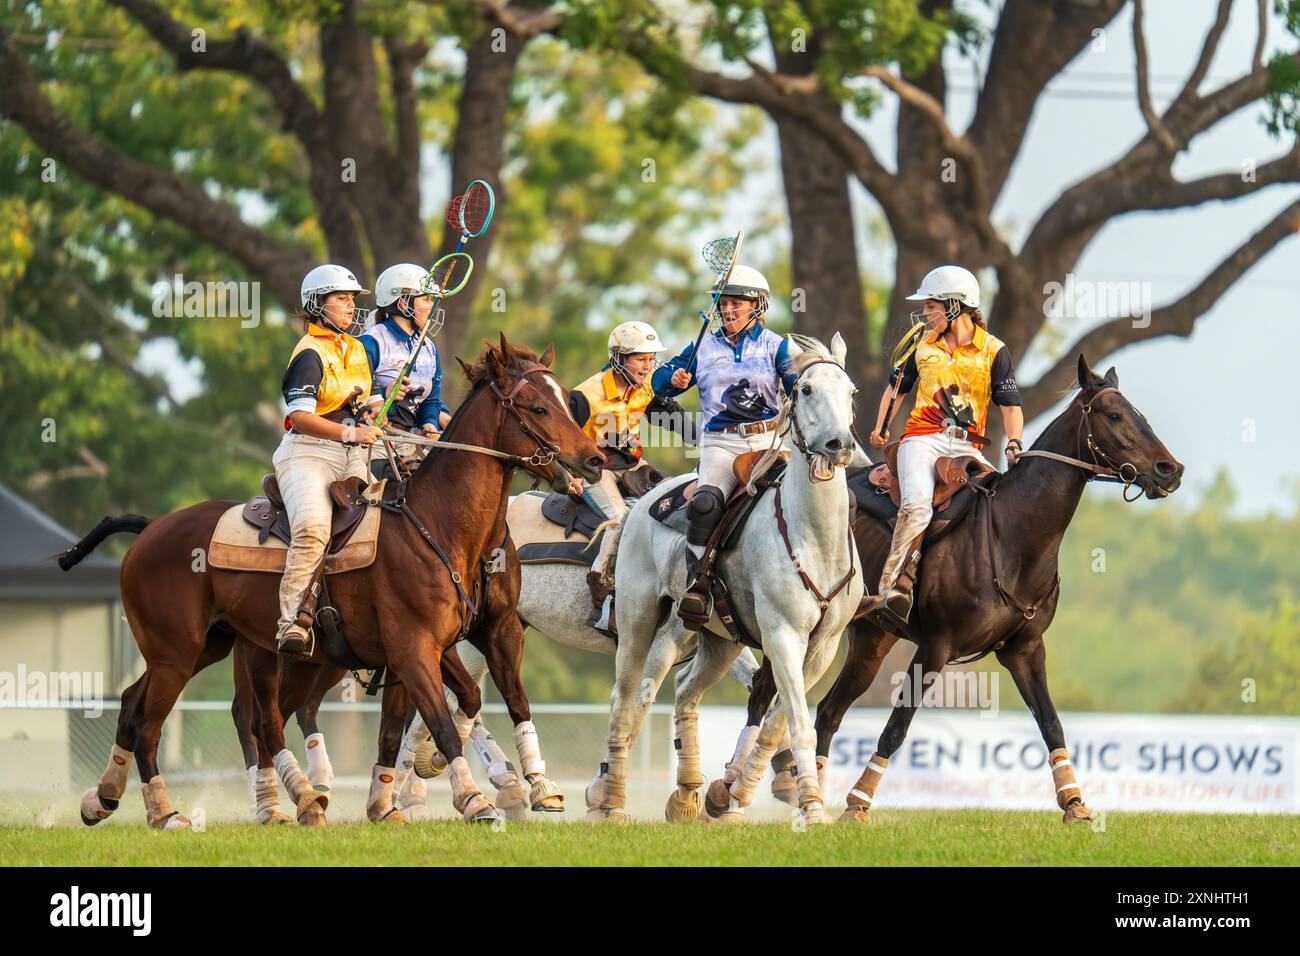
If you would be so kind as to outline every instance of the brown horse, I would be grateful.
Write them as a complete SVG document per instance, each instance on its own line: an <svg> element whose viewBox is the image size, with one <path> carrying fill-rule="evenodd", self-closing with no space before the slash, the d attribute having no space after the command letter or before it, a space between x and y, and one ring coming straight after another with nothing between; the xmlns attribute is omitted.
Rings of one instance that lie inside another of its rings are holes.
<svg viewBox="0 0 1300 956"><path fill-rule="evenodd" d="M1062 727L1048 691L1044 635L1054 616L1059 596L1058 551L1088 482L1094 478L1136 485L1150 499L1164 498L1179 487L1184 469L1155 434L1144 416L1120 393L1115 368L1098 377L1080 355L1078 366L1078 393L1017 464L956 528L923 552L914 608L905 634L886 633L865 619L849 625L847 654L839 676L816 712L818 764L825 766L832 740L850 706L870 687L887 654L901 636L918 645L907 671L906 694L894 707L871 760L849 794L842 819L866 823L877 786L890 759L903 742L915 711L946 665L994 653L1008 671L1036 721L1048 750L1057 801L1067 823L1092 819L1073 774ZM890 546L891 534L875 517L861 513L852 526L862 566L870 581L879 577ZM775 691L764 666L754 681L749 720L766 711ZM705 806L715 817L728 809L727 779L712 783ZM789 754L776 754L774 764L788 762ZM735 777L739 768L728 767L728 777Z"/></svg>
<svg viewBox="0 0 1300 956"><path fill-rule="evenodd" d="M466 820L493 818L497 811L473 783L443 691L444 671L464 671L448 648L474 628L471 590L497 549L506 546L505 515L511 477L516 465L559 487L567 486L569 469L592 481L599 479L604 458L571 418L564 391L549 370L554 346L539 359L530 349L513 347L502 334L499 347L488 344L473 367L462 364L473 388L443 433L443 441L475 446L480 452L438 449L428 456L404 489L401 514L392 513L381 523L376 560L370 567L330 577L330 593L345 622L353 651L362 661L385 666L403 686L390 707L404 716L407 693L451 763L453 804ZM279 580L273 575L210 569L196 561L231 502L208 501L152 521L130 516L108 519L59 559L66 571L109 535L124 530L141 533L121 565L121 590L125 614L147 665L143 676L124 692L115 745L99 787L82 797L82 821L92 825L117 809L132 758L138 761L148 822L159 829L186 827L190 822L171 808L155 757L162 724L190 677L241 642L241 669L251 684L257 709L259 769L275 768L295 802L299 822L322 826L328 797L313 788L285 746L279 699L279 663L275 642ZM503 671L517 667L519 652L495 647L482 633L476 635ZM466 688L468 706L476 708L479 699ZM326 663L317 648L314 663Z"/></svg>

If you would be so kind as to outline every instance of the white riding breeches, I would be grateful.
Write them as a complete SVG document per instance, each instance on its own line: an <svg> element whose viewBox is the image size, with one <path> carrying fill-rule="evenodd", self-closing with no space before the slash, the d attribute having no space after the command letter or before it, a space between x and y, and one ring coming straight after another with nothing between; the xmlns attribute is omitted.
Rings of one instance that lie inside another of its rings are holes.
<svg viewBox="0 0 1300 956"><path fill-rule="evenodd" d="M900 504L889 554L885 563L880 582L880 594L894 585L907 557L909 544L929 526L933 512L932 505L935 486L935 464L939 458L970 455L988 464L981 452L970 441L941 433L907 436L900 441L896 459L900 496Z"/></svg>
<svg viewBox="0 0 1300 956"><path fill-rule="evenodd" d="M356 476L369 484L371 480L369 468L370 449L363 446L344 446L341 442L288 433L283 438L272 459L278 483L290 522L292 542L289 548L279 590L280 610L278 629L280 634L293 623L315 570L329 543L333 510L329 489L330 482Z"/></svg>
<svg viewBox="0 0 1300 956"><path fill-rule="evenodd" d="M773 445L773 435L770 431L745 437L726 432L703 432L699 442L698 486L710 485L720 489L725 500L739 484L734 473L734 464L737 456L750 451L764 451ZM779 439L776 444L779 448L782 444Z"/></svg>

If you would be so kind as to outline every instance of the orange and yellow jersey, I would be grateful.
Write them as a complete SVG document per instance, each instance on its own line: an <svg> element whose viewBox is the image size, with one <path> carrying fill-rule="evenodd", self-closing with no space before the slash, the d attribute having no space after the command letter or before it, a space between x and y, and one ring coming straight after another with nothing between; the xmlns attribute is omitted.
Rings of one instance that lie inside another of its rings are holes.
<svg viewBox="0 0 1300 956"><path fill-rule="evenodd" d="M937 433L951 424L984 436L989 404L1020 405L1021 399L1015 380L1008 346L977 324L972 341L951 351L937 331L924 337L903 367L899 384L899 393L907 393L920 383L915 404L906 422L902 437ZM900 376L896 371L891 377L891 384Z"/></svg>
<svg viewBox="0 0 1300 956"><path fill-rule="evenodd" d="M641 385L624 387L611 367L587 379L570 392L569 403L572 414L586 435L601 448L621 449L641 458L641 444L638 432L640 422L647 408L657 398L649 377Z"/></svg>
<svg viewBox="0 0 1300 956"><path fill-rule="evenodd" d="M283 378L282 391L289 412L306 411L325 416L342 409L359 386L359 399L364 402L371 392L371 371L364 348L356 338L309 322L306 332L296 345ZM285 428L290 429L290 421L286 415Z"/></svg>

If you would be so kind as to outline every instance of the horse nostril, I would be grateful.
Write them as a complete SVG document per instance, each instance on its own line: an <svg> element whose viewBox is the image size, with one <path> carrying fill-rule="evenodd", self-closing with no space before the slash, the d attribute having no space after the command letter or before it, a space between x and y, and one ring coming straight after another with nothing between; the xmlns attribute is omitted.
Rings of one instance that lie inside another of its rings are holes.
<svg viewBox="0 0 1300 956"><path fill-rule="evenodd" d="M1169 460L1160 460L1155 463L1155 468L1158 474L1164 477L1168 477L1181 475L1185 467L1180 462Z"/></svg>
<svg viewBox="0 0 1300 956"><path fill-rule="evenodd" d="M839 450L843 447L843 443L838 438L834 438L827 441L826 444L827 449L834 452Z"/></svg>
<svg viewBox="0 0 1300 956"><path fill-rule="evenodd" d="M603 455L596 455L590 456L586 459L586 465L592 469L603 470L605 459Z"/></svg>

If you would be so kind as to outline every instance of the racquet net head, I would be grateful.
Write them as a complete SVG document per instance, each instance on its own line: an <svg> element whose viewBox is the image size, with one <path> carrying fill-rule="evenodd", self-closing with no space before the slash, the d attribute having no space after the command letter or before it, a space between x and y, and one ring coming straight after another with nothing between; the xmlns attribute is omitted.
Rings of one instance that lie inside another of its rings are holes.
<svg viewBox="0 0 1300 956"><path fill-rule="evenodd" d="M494 197L491 187L483 180L475 180L464 193L452 198L446 207L445 218L448 223L471 238L481 235L490 222L494 208Z"/></svg>
<svg viewBox="0 0 1300 956"><path fill-rule="evenodd" d="M424 294L442 298L454 295L463 289L468 280L473 267L473 260L466 253L453 253L441 258L430 267L422 290Z"/></svg>

